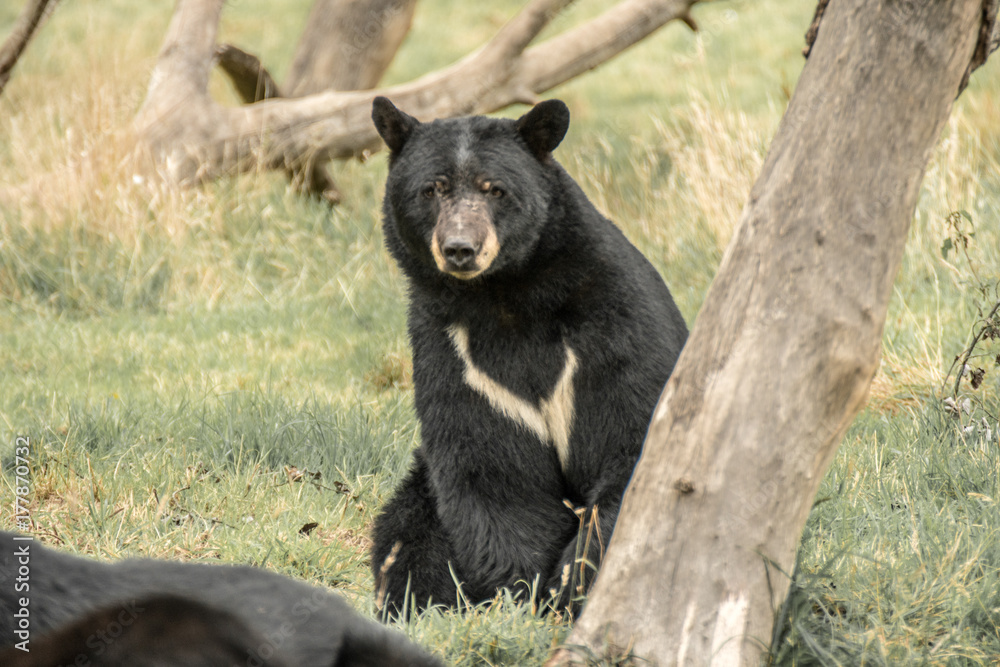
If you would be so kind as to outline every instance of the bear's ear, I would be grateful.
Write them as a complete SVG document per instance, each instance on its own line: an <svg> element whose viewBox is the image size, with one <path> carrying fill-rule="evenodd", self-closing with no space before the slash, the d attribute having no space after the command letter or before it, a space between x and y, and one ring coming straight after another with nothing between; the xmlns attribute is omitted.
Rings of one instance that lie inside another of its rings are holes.
<svg viewBox="0 0 1000 667"><path fill-rule="evenodd" d="M420 124L417 119L401 111L387 98L383 96L374 98L372 112L372 119L378 132L392 153L398 153L403 147L415 128Z"/></svg>
<svg viewBox="0 0 1000 667"><path fill-rule="evenodd" d="M570 116L567 106L561 100L553 99L538 103L526 114L517 121L517 129L519 134L537 158L543 159L557 147L564 137L568 129Z"/></svg>

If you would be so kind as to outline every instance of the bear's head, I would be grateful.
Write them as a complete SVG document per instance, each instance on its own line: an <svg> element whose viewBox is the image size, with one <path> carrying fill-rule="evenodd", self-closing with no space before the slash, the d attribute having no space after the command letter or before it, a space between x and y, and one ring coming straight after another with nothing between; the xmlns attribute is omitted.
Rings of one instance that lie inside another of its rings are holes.
<svg viewBox="0 0 1000 667"><path fill-rule="evenodd" d="M543 101L518 120L469 117L423 123L396 108L386 97L375 98L372 116L376 128L390 150L389 171L385 197L386 234L390 250L406 272L449 276L464 281L512 270L527 263L545 229L551 203L556 192L551 154L566 134L570 114L565 104L558 100Z"/></svg>

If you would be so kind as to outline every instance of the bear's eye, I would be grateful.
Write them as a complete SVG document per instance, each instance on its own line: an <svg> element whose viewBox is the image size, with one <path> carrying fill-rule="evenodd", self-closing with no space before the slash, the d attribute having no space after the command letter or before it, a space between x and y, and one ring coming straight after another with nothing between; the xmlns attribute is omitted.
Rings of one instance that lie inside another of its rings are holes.
<svg viewBox="0 0 1000 667"><path fill-rule="evenodd" d="M489 193L490 197L497 199L503 197L505 193L504 189L495 185L490 188Z"/></svg>
<svg viewBox="0 0 1000 667"><path fill-rule="evenodd" d="M433 184L425 187L421 191L421 195L425 198L433 198L436 193L436 188Z"/></svg>

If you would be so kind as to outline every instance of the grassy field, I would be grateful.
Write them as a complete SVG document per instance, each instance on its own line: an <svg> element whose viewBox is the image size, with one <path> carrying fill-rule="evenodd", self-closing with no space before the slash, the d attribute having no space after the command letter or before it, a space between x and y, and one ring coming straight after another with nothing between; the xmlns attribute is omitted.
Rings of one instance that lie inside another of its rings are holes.
<svg viewBox="0 0 1000 667"><path fill-rule="evenodd" d="M139 106L174 3L80 0L60 5L18 66L0 101L0 449L4 498L13 498L12 451L18 435L31 440L33 526L43 540L64 550L106 559L138 555L251 563L334 587L365 613L374 613L367 551L370 522L399 478L418 439L405 328L405 283L382 249L379 213L385 158L334 166L345 201L335 210L291 193L280 175L256 172L180 193L136 183L128 166L130 121ZM983 343L973 364L987 370L982 386L961 385L970 410L956 417L944 408L939 390L953 359L966 346L978 317L997 300L1000 258L1000 61L995 57L959 99L929 166L885 329L883 362L868 406L852 426L825 481L801 542L799 568L773 656L784 665L987 665L1000 663L1000 390L997 341ZM800 51L813 4L739 0L696 7L700 35L675 24L603 67L552 92L570 105L574 123L557 157L663 274L688 322L693 322L802 66ZM405 631L456 665L538 665L568 630L565 622L502 601L468 614L429 612ZM522 3L512 0L481 4L425 0L388 80L397 83L452 61L488 38ZM308 12L308 0L233 0L224 11L222 37L260 54L280 81ZM966 252L942 253L950 213L961 210L965 232L975 228ZM612 3L583 0L551 28L558 31ZM24 1L0 5L0 34L5 35ZM222 77L212 83L218 100L236 103ZM0 525L13 528L12 503L4 500Z"/></svg>

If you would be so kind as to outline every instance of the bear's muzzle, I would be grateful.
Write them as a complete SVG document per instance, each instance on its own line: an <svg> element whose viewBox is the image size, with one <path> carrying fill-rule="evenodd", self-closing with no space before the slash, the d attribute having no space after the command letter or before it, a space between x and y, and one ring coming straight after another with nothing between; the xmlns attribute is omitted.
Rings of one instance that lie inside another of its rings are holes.
<svg viewBox="0 0 1000 667"><path fill-rule="evenodd" d="M460 279L466 280L476 277L488 269L498 255L500 246L489 209L484 197L476 195L454 199L442 198L431 244L431 251L439 270Z"/></svg>

